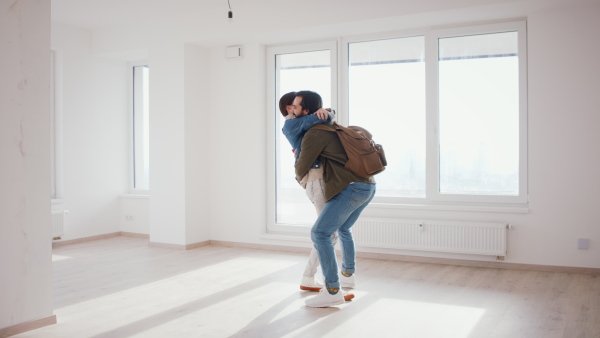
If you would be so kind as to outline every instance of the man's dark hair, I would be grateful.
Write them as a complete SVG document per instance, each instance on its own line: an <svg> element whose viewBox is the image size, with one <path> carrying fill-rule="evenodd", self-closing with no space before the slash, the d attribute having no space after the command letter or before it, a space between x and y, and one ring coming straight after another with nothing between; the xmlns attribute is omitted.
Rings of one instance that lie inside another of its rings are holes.
<svg viewBox="0 0 600 338"><path fill-rule="evenodd" d="M302 97L301 105L302 111L308 110L308 114L312 114L321 108L323 104L321 96L317 93L312 91L300 91L296 93L296 97Z"/></svg>
<svg viewBox="0 0 600 338"><path fill-rule="evenodd" d="M280 98L279 103L279 110L285 118L288 114L286 107L289 105L292 105L297 93L295 92L290 92L285 94Z"/></svg>

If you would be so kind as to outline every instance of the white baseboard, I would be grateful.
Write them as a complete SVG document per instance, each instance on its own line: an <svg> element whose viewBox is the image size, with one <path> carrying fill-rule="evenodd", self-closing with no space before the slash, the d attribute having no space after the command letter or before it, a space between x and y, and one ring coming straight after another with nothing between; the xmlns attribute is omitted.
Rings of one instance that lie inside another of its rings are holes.
<svg viewBox="0 0 600 338"><path fill-rule="evenodd" d="M154 242L149 242L149 246L153 247L157 247L170 249L181 250L189 250L201 247L210 245L210 241L205 241L201 242L184 245L166 243Z"/></svg>
<svg viewBox="0 0 600 338"><path fill-rule="evenodd" d="M86 242L98 240L114 237L120 236L122 232L113 232L115 233L111 233L105 234L92 236L74 239L68 240L63 240L53 241L52 244L52 248L61 246L74 244Z"/></svg>

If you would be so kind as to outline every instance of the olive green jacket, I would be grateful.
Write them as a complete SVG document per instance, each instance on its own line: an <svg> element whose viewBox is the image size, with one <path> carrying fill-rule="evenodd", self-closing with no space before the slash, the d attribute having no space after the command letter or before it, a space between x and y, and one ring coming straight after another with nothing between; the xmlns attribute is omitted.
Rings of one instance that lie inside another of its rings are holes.
<svg viewBox="0 0 600 338"><path fill-rule="evenodd" d="M324 176L323 180L325 193L325 199L328 201L340 192L352 182L358 182L375 183L374 178L360 178L344 168L344 164L347 162L348 158L340 141L336 133L332 131L326 131L312 128L307 131L302 140L300 156L295 165L296 180L300 182L310 169L315 160L319 158L322 164L324 171ZM323 125L333 126L331 121Z"/></svg>

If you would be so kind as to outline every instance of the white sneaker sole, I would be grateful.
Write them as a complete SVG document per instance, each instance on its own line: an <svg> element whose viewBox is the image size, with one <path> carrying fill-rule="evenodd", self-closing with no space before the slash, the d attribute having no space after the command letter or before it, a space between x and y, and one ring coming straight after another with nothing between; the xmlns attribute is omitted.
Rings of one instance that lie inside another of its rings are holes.
<svg viewBox="0 0 600 338"><path fill-rule="evenodd" d="M300 289L306 291L319 292L321 288L319 287L312 287L301 285L300 284ZM346 293L344 296L344 301L348 301L352 300L355 296L354 294L350 293Z"/></svg>
<svg viewBox="0 0 600 338"><path fill-rule="evenodd" d="M339 301L337 301L332 303L324 304L310 304L312 305L306 304L306 306L316 308L322 308L334 306L344 304L345 301L343 300Z"/></svg>
<svg viewBox="0 0 600 338"><path fill-rule="evenodd" d="M321 287L315 287L300 285L300 289L305 291L309 291L318 292L320 291Z"/></svg>

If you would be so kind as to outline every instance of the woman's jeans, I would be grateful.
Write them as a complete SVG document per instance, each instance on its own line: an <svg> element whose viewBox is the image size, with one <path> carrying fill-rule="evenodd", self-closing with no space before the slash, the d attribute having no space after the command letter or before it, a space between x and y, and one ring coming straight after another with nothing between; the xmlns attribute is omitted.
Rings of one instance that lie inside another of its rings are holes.
<svg viewBox="0 0 600 338"><path fill-rule="evenodd" d="M311 236L314 246L318 253L321 266L325 279L326 288L339 288L340 286L337 268L336 256L332 242L332 236L337 230L341 246L342 252L342 272L353 274L355 271L355 249L351 229L363 210L374 197L376 189L376 185L362 182L355 182L350 184L339 193L327 202L312 229Z"/></svg>

